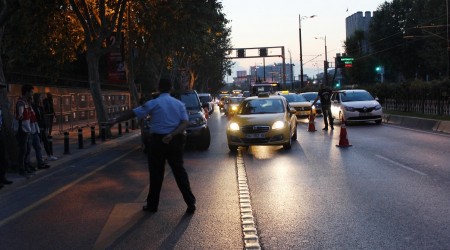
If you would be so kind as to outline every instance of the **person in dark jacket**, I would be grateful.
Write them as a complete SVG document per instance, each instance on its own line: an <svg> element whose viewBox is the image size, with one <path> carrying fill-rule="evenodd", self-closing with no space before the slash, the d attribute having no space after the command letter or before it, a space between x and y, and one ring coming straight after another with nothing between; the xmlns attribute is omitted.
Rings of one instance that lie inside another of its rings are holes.
<svg viewBox="0 0 450 250"><path fill-rule="evenodd" d="M332 131L334 128L333 123L333 119L331 111L331 96L333 92L331 89L327 88L324 84L320 84L320 86L317 97L316 98L312 104L312 106L320 99L321 104L322 108L322 113L324 121L324 126L323 130L328 130L328 126L330 126Z"/></svg>
<svg viewBox="0 0 450 250"><path fill-rule="evenodd" d="M40 138L44 146L47 156L47 160L57 160L58 158L53 155L52 148L48 139L48 135L47 124L44 109L42 105L41 96L38 92L33 95L33 102L32 106L35 113L40 130Z"/></svg>
<svg viewBox="0 0 450 250"><path fill-rule="evenodd" d="M46 95L47 96L43 101L43 106L44 110L45 118L47 129L47 134L51 136L52 132L53 120L55 116L55 114L53 100L52 94L49 92L47 92Z"/></svg>

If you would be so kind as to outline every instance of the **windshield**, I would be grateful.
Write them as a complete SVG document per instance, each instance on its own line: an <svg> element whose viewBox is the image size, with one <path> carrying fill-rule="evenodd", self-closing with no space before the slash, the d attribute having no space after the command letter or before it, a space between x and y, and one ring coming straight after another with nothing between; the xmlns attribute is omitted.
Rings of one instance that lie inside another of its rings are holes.
<svg viewBox="0 0 450 250"><path fill-rule="evenodd" d="M287 95L283 95L289 103L290 102L307 102L307 101L303 96L295 94L291 94Z"/></svg>
<svg viewBox="0 0 450 250"><path fill-rule="evenodd" d="M201 102L203 103L210 102L211 101L211 97L209 96L199 96Z"/></svg>
<svg viewBox="0 0 450 250"><path fill-rule="evenodd" d="M187 110L196 111L201 110L201 107L198 96L195 92L191 92L193 93L185 93L177 94L173 94L173 96L181 101L185 104Z"/></svg>
<svg viewBox="0 0 450 250"><path fill-rule="evenodd" d="M278 99L254 99L250 100L244 101L238 113L241 114L256 114L277 113L282 113L286 110L284 110L284 106L282 100Z"/></svg>
<svg viewBox="0 0 450 250"><path fill-rule="evenodd" d="M370 101L375 99L370 95L370 93L365 91L357 92L345 91L347 92L343 92L339 95L341 95L341 101L343 102L362 101Z"/></svg>
<svg viewBox="0 0 450 250"><path fill-rule="evenodd" d="M306 100L310 101L315 100L316 96L317 98L317 93L302 93L301 95L305 97L306 99Z"/></svg>

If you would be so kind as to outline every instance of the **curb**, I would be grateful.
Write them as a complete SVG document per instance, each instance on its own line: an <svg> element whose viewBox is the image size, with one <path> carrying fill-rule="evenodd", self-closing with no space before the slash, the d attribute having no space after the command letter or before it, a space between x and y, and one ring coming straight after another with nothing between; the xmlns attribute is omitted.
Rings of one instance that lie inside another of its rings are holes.
<svg viewBox="0 0 450 250"><path fill-rule="evenodd" d="M439 132L444 133L450 133L450 121L445 121L430 119L421 118L405 116L385 114L383 114L382 119L384 123L401 126L409 128L427 131Z"/></svg>

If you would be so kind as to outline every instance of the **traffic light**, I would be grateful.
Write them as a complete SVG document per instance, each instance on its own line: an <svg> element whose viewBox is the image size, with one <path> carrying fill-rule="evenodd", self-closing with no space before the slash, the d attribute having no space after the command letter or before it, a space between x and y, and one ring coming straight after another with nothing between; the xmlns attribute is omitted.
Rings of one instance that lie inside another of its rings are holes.
<svg viewBox="0 0 450 250"><path fill-rule="evenodd" d="M338 89L341 87L340 81L336 81L335 84L335 88Z"/></svg>
<svg viewBox="0 0 450 250"><path fill-rule="evenodd" d="M245 56L245 50L243 49L237 49L237 57L240 58L244 58Z"/></svg>
<svg viewBox="0 0 450 250"><path fill-rule="evenodd" d="M379 73L381 70L381 66L377 66L375 69L375 71Z"/></svg>
<svg viewBox="0 0 450 250"><path fill-rule="evenodd" d="M259 51L259 56L264 57L268 56L267 55L267 48L260 48Z"/></svg>

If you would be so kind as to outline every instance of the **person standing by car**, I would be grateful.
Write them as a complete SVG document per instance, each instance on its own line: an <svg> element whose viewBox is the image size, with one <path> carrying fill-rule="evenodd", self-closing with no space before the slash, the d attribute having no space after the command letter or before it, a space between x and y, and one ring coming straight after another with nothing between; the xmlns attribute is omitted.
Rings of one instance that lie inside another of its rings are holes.
<svg viewBox="0 0 450 250"><path fill-rule="evenodd" d="M159 97L148 101L141 106L129 111L116 118L111 119L109 123L111 125L115 123L127 120L136 116L141 119L150 114L151 137L149 145L148 164L150 175L150 183L147 203L143 208L144 211L153 212L157 212L164 175L164 170L166 159L171 168L178 186L187 205L186 213L194 213L196 209L196 199L191 190L189 179L186 171L183 165L183 134L189 122L187 111L185 105L180 101L169 94L172 88L171 80L165 79L161 79L158 86L160 93Z"/></svg>
<svg viewBox="0 0 450 250"><path fill-rule="evenodd" d="M322 112L324 121L324 126L323 130L328 130L328 126L330 125L332 131L334 129L332 113L331 112L331 100L332 90L328 88L323 84L320 84L320 85L317 97L311 105L313 107L320 97L320 100L322 108Z"/></svg>

